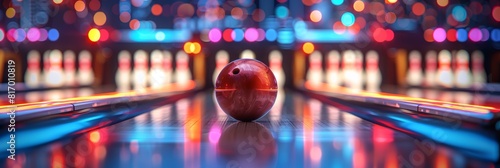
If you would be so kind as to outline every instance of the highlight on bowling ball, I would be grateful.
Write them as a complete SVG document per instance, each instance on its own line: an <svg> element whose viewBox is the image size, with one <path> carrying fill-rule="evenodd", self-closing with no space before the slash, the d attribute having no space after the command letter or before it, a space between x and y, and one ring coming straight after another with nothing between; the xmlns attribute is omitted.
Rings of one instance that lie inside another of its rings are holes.
<svg viewBox="0 0 500 168"><path fill-rule="evenodd" d="M276 79L269 67L260 61L253 59L239 59L231 62L222 69L216 80L215 87L215 93L216 99L219 105L224 112L233 118L238 120L247 122L256 120L267 114L273 105L277 97L278 87Z"/></svg>

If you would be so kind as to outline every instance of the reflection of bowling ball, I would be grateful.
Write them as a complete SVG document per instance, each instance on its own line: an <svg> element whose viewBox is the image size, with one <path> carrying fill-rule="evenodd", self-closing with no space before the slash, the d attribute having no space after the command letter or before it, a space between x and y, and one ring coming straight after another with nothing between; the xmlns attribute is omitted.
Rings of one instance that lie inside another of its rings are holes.
<svg viewBox="0 0 500 168"><path fill-rule="evenodd" d="M269 130L260 124L253 122L237 122L226 127L223 131L218 142L217 153L226 159L227 159L227 167L269 167L274 164L274 159L277 153L277 147L276 142Z"/></svg>
<svg viewBox="0 0 500 168"><path fill-rule="evenodd" d="M271 70L262 62L252 59L239 59L229 63L223 68L216 80L215 89L216 98L220 107L225 113L234 118L241 121L253 121L263 116L270 110L274 103L277 96L277 92L278 88L276 80Z"/></svg>

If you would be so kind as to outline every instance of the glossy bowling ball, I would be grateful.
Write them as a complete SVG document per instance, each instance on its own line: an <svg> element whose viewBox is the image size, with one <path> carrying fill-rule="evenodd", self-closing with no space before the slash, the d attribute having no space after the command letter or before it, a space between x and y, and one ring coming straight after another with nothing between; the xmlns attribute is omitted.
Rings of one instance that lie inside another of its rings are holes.
<svg viewBox="0 0 500 168"><path fill-rule="evenodd" d="M225 159L226 167L273 167L275 160L276 162L277 148L276 141L269 130L261 124L253 122L237 122L224 128L217 145L217 151L218 155Z"/></svg>
<svg viewBox="0 0 500 168"><path fill-rule="evenodd" d="M224 112L233 118L242 121L253 121L265 115L272 107L276 99L278 90L277 81L269 67L263 63L254 59L239 59L231 62L222 69L216 80L215 87L215 94L218 104Z"/></svg>

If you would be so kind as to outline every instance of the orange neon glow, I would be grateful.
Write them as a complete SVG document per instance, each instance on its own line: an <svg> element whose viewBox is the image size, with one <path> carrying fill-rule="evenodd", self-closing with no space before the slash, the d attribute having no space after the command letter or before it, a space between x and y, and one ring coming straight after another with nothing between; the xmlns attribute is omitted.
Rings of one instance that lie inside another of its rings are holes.
<svg viewBox="0 0 500 168"><path fill-rule="evenodd" d="M90 133L89 136L89 140L94 143L96 143L100 141L101 137L100 133L98 131L94 131Z"/></svg>
<svg viewBox="0 0 500 168"><path fill-rule="evenodd" d="M197 54L201 52L201 47L200 43L196 42L187 42L185 43L183 48L186 53L191 54Z"/></svg>

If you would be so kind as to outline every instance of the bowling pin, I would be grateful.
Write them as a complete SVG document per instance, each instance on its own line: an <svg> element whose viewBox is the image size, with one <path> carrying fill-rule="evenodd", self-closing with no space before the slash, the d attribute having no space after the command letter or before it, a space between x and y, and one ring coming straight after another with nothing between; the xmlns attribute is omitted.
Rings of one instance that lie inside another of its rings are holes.
<svg viewBox="0 0 500 168"><path fill-rule="evenodd" d="M179 84L185 84L191 80L192 80L192 77L191 72L189 68L189 57L185 52L181 51L178 51L176 55L176 61L175 78L175 82Z"/></svg>
<svg viewBox="0 0 500 168"><path fill-rule="evenodd" d="M134 66L132 74L133 75L132 82L134 86L134 90L140 91L144 90L147 86L148 78L148 62L147 53L143 50L139 50L134 53Z"/></svg>
<svg viewBox="0 0 500 168"><path fill-rule="evenodd" d="M172 83L173 78L172 61L172 54L168 51L164 50L166 51L163 51L164 58L163 61L163 67L165 74L165 83L168 84Z"/></svg>
<svg viewBox="0 0 500 168"><path fill-rule="evenodd" d="M80 52L78 57L79 61L78 74L78 78L77 83L82 86L85 86L90 85L94 83L94 73L92 67L92 57L91 53L87 50L84 50Z"/></svg>
<svg viewBox="0 0 500 168"><path fill-rule="evenodd" d="M250 59L254 59L256 58L254 52L250 51L252 50L246 49L248 50L245 50L241 53L240 58L244 59L242 58Z"/></svg>
<svg viewBox="0 0 500 168"><path fill-rule="evenodd" d="M45 80L48 77L46 77L47 75L48 70L49 72L50 66L50 61L49 56L51 51L49 50L48 50L43 53L43 67L42 76L43 78L41 82L44 87L46 87Z"/></svg>
<svg viewBox="0 0 500 168"><path fill-rule="evenodd" d="M471 87L472 83L472 78L471 73L469 67L469 55L467 51L463 50L459 50L456 55L456 66L454 74L454 76L455 82L454 80L455 86L456 86L460 88L467 88Z"/></svg>
<svg viewBox="0 0 500 168"><path fill-rule="evenodd" d="M131 56L129 52L124 50L119 52L118 57L118 68L117 72L115 76L115 81L117 86L117 90L118 92L122 92L130 90L131 80Z"/></svg>
<svg viewBox="0 0 500 168"><path fill-rule="evenodd" d="M329 86L336 87L340 86L342 79L341 73L339 70L340 58L340 54L338 51L334 50L333 50L328 53L327 62L328 60L328 66L326 72L326 82L327 82Z"/></svg>
<svg viewBox="0 0 500 168"><path fill-rule="evenodd" d="M213 75L213 83L215 87L216 80L219 74L224 67L228 64L229 60L229 55L226 50L222 50L217 52L215 57L216 65Z"/></svg>
<svg viewBox="0 0 500 168"><path fill-rule="evenodd" d="M380 87L382 80L382 76L379 67L379 60L378 53L372 50L367 52L366 57L366 69L365 73L366 85L367 91L372 92L378 92L380 91Z"/></svg>
<svg viewBox="0 0 500 168"><path fill-rule="evenodd" d="M437 76L436 74L438 84L443 87L449 87L447 88L453 87L453 74L451 68L451 53L447 50L443 50L439 52L438 57L438 64L439 66L437 72Z"/></svg>
<svg viewBox="0 0 500 168"><path fill-rule="evenodd" d="M75 63L76 63L75 59L75 54L73 51L69 50L68 50L63 53L64 59L63 58L64 64L64 68L65 76L64 74L65 80L65 85L68 86L75 86L76 82L76 72Z"/></svg>
<svg viewBox="0 0 500 168"><path fill-rule="evenodd" d="M363 89L364 78L363 63L363 55L361 51L357 50L354 51L355 55L355 61L354 68L355 66L353 77L351 88L355 91L359 91Z"/></svg>
<svg viewBox="0 0 500 168"><path fill-rule="evenodd" d="M436 78L437 60L437 53L434 51L428 51L426 55L426 59L425 74L425 86L430 87L434 87L436 82Z"/></svg>
<svg viewBox="0 0 500 168"><path fill-rule="evenodd" d="M38 51L34 50L33 50L29 52L27 56L27 63L28 61L27 69L25 73L25 85L30 88L36 88L40 86L41 75L40 62L40 54Z"/></svg>
<svg viewBox="0 0 500 168"><path fill-rule="evenodd" d="M281 52L277 50L274 50L270 52L269 57L269 62L270 66L269 66L275 77L277 81L279 90L280 89L283 89L285 82L285 74L282 67L282 56Z"/></svg>
<svg viewBox="0 0 500 168"><path fill-rule="evenodd" d="M478 88L483 86L486 82L486 75L485 70L483 64L483 58L484 60L483 54L481 51L477 50L472 52L472 81L473 79L472 83L473 87Z"/></svg>
<svg viewBox="0 0 500 168"><path fill-rule="evenodd" d="M413 86L419 86L422 84L423 80L423 75L421 63L422 61L421 55L418 51L414 50L409 53L409 69L406 76L406 80L408 85Z"/></svg>
<svg viewBox="0 0 500 168"><path fill-rule="evenodd" d="M164 57L163 52L162 52L159 50L153 50L151 54L151 68L149 72L149 81L152 88L159 88L164 87L166 83L165 79L166 75L162 63L163 65Z"/></svg>
<svg viewBox="0 0 500 168"><path fill-rule="evenodd" d="M354 51L350 50L347 50L343 52L342 59L342 78L344 79L343 81L345 86L349 88L352 88L354 84L353 83L354 80L361 80L358 78L360 77L356 78L356 72L355 67L356 57Z"/></svg>
<svg viewBox="0 0 500 168"><path fill-rule="evenodd" d="M48 71L44 73L45 77L44 82L45 80L45 85L48 87L60 87L64 85L64 72L62 68L62 54L60 50L52 50L49 55L48 57L49 61Z"/></svg>
<svg viewBox="0 0 500 168"><path fill-rule="evenodd" d="M322 60L322 56L320 52L319 51L315 51L309 55L309 68L306 74L306 81L313 85L320 85L323 81L323 77Z"/></svg>

